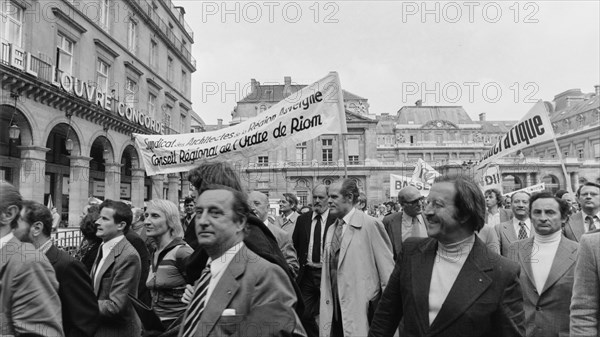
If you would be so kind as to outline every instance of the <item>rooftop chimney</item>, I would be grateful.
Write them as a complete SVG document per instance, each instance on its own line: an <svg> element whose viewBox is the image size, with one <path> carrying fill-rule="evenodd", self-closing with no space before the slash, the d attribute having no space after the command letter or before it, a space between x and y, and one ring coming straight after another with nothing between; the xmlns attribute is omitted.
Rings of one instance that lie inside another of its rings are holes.
<svg viewBox="0 0 600 337"><path fill-rule="evenodd" d="M285 98L291 94L291 77L289 76L285 76L284 79L284 85L283 94Z"/></svg>
<svg viewBox="0 0 600 337"><path fill-rule="evenodd" d="M223 124L223 119L217 119L219 129L222 128Z"/></svg>
<svg viewBox="0 0 600 337"><path fill-rule="evenodd" d="M486 113L484 112L482 113L480 113L479 116L479 121L486 121Z"/></svg>
<svg viewBox="0 0 600 337"><path fill-rule="evenodd" d="M418 106L422 106L422 100L419 100L415 102L415 105Z"/></svg>

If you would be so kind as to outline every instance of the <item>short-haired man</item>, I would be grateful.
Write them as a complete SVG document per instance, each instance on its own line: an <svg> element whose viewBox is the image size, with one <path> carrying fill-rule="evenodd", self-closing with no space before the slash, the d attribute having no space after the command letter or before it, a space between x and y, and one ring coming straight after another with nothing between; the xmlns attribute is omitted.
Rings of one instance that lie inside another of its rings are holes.
<svg viewBox="0 0 600 337"><path fill-rule="evenodd" d="M254 191L249 194L248 200L250 208L253 214L269 228L275 237L280 249L286 260L294 276L298 275L299 268L299 264L296 251L293 245L291 234L282 229L274 224L274 219L268 216L269 206L268 197L263 193L258 191Z"/></svg>
<svg viewBox="0 0 600 337"><path fill-rule="evenodd" d="M572 296L570 310L570 337L579 337L598 336L600 332L600 228L581 237L580 245L574 275L573 295Z"/></svg>
<svg viewBox="0 0 600 337"><path fill-rule="evenodd" d="M194 210L195 206L195 202L194 198L190 197L186 197L184 200L184 208L185 214L181 221L183 227L184 233L184 241L191 247L195 250L198 246L195 230L195 214Z"/></svg>
<svg viewBox="0 0 600 337"><path fill-rule="evenodd" d="M321 284L320 317L320 337L366 336L369 328L370 314L374 310L378 298L386 286L393 267L393 254L390 240L381 222L354 208L358 201L359 193L356 181L348 178L330 185L329 190L329 211L337 220L328 230L326 235Z"/></svg>
<svg viewBox="0 0 600 337"><path fill-rule="evenodd" d="M282 269L260 257L246 247L243 241L246 231L246 222L249 212L248 203L245 194L224 186L214 186L200 192L196 202L196 211L197 215L196 228L199 246L208 253L209 259L200 279L196 282L192 296L181 325L179 336L185 337L198 336L221 336L234 334L245 335L244 319L253 313L261 315L253 321L252 328L264 331L274 331L291 334L296 327L297 320L293 310L296 300L292 284ZM274 320L270 313L285 313L283 319ZM227 311L231 317L226 316Z"/></svg>
<svg viewBox="0 0 600 337"><path fill-rule="evenodd" d="M13 234L13 230L17 227L23 200L17 188L7 182L0 182L0 336L64 337L61 314L61 304L58 292L59 285L54 270L45 255L37 250L29 243L22 242Z"/></svg>
<svg viewBox="0 0 600 337"><path fill-rule="evenodd" d="M297 280L299 286L304 300L305 308L303 322L305 322L304 326L309 337L319 336L319 331L316 318L319 314L320 298L320 291L322 267L323 250L325 239L325 234L331 224L335 221L335 217L329 212L328 203L328 187L325 185L318 185L312 190L313 208L311 212L303 214L298 217L296 226L292 237L294 245L298 254L300 269Z"/></svg>
<svg viewBox="0 0 600 337"><path fill-rule="evenodd" d="M511 244L517 241L529 238L535 235L535 231L532 231L529 208L530 204L530 193L523 191L513 193L512 197L511 208L513 216L510 220L501 223L495 227L495 229L500 245L500 254L508 258L510 253L509 248Z"/></svg>
<svg viewBox="0 0 600 337"><path fill-rule="evenodd" d="M581 210L573 215L565 226L564 232L566 237L578 243L582 235L600 228L600 185L592 182L587 182L579 187L577 194Z"/></svg>
<svg viewBox="0 0 600 337"><path fill-rule="evenodd" d="M107 200L100 205L100 218L95 222L98 226L96 235L103 241L92 269L91 276L98 302L100 314L100 324L96 337L122 337L139 336L141 332L141 325L138 317L134 310L128 295L137 297L138 287L141 271L141 263L140 258L134 247L129 243L124 234L131 226L132 214L130 207L121 202Z"/></svg>
<svg viewBox="0 0 600 337"><path fill-rule="evenodd" d="M396 265L381 299L370 329L369 336L393 336L400 321L404 322L400 336L450 336L455 337L524 336L522 297L519 282L519 265L490 251L474 234L484 225L485 209L484 197L476 183L463 177L451 177L443 176L437 178L430 191L423 213L427 220L428 239L410 238L405 241L403 251L397 258Z"/></svg>
<svg viewBox="0 0 600 337"><path fill-rule="evenodd" d="M62 318L65 337L93 337L98 327L98 304L91 284L91 280L84 265L66 252L56 247L50 238L52 230L52 214L46 206L34 201L24 201L19 220L19 226L14 232L22 241L32 243L36 249L47 256L55 271L59 284L58 292L62 306Z"/></svg>
<svg viewBox="0 0 600 337"><path fill-rule="evenodd" d="M359 195L358 204L357 202L356 209L357 209L362 211L366 213L367 211L368 206L367 203L367 198L365 193L361 192Z"/></svg>
<svg viewBox="0 0 600 337"><path fill-rule="evenodd" d="M276 218L276 224L287 232L292 235L294 230L299 213L296 211L298 203L298 199L294 194L290 193L283 193L282 197L279 201L279 208L281 215Z"/></svg>
<svg viewBox="0 0 600 337"><path fill-rule="evenodd" d="M520 264L521 268L520 281L524 299L525 322L526 336L567 336L569 332L569 310L573 285L573 277L577 255L578 244L562 236L562 228L568 217L569 206L567 202L546 192L533 194L530 201L531 222L536 233L533 237L513 243L509 249L512 260Z"/></svg>
<svg viewBox="0 0 600 337"><path fill-rule="evenodd" d="M573 193L566 192L561 198L561 199L566 201L569 205L570 207L569 212L569 216L573 215L579 211L579 206L577 201Z"/></svg>
<svg viewBox="0 0 600 337"><path fill-rule="evenodd" d="M486 219L485 223L490 226L494 227L500 223L504 222L509 220L512 216L511 212L502 207L503 199L502 195L500 191L496 189L489 189L484 192L486 207Z"/></svg>
<svg viewBox="0 0 600 337"><path fill-rule="evenodd" d="M399 191L398 196L398 200L402 208L402 212L393 213L383 218L382 222L391 241L394 255L394 260L402 250L402 242L409 237L427 237L427 232L422 214L422 203L423 197L417 188L413 186L406 186Z"/></svg>

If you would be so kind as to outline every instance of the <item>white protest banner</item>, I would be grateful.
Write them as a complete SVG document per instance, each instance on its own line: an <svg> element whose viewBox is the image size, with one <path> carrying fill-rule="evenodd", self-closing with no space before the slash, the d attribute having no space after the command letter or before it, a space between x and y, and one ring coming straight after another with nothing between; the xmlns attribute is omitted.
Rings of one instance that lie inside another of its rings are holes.
<svg viewBox="0 0 600 337"><path fill-rule="evenodd" d="M484 153L482 158L478 164L477 168L481 169L487 164L508 154L532 145L554 139L555 135L545 106L542 101L538 101L520 122L515 125L488 151Z"/></svg>
<svg viewBox="0 0 600 337"><path fill-rule="evenodd" d="M202 159L237 160L262 154L290 144L295 144L315 138L323 134L333 134L348 133L343 105L338 102L342 98L339 78L337 72L331 72L324 78L294 93L257 116L234 126L211 132L169 135L150 135L134 134L136 147L140 153L147 174L152 175L181 172L190 170Z"/></svg>
<svg viewBox="0 0 600 337"><path fill-rule="evenodd" d="M420 181L414 180L410 177L390 174L390 196L397 196L399 191L403 188L410 185L415 187L420 192L422 196L427 196L432 185Z"/></svg>
<svg viewBox="0 0 600 337"><path fill-rule="evenodd" d="M416 165L414 170L412 179L416 181L420 181L426 183L430 185L434 183L435 178L442 175L438 172L431 166L423 160L424 159L419 158Z"/></svg>
<svg viewBox="0 0 600 337"><path fill-rule="evenodd" d="M545 183L541 183L539 184L533 185L522 189L504 194L502 195L505 196L511 196L515 193L520 192L527 192L530 194L540 192L544 190L545 190Z"/></svg>
<svg viewBox="0 0 600 337"><path fill-rule="evenodd" d="M479 181L481 188L484 192L490 189L495 189L502 192L502 183L500 171L498 165L489 165L485 171L481 180Z"/></svg>

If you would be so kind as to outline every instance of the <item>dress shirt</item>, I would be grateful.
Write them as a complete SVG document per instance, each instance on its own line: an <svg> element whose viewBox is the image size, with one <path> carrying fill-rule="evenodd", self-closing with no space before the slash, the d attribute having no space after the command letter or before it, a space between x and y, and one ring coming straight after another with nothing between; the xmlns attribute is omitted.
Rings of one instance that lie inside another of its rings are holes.
<svg viewBox="0 0 600 337"><path fill-rule="evenodd" d="M206 297L205 303L209 303L208 302L213 291L218 283L223 274L225 270L237 254L238 252L244 245L243 240L229 249L220 257L214 260L209 257L207 264L210 264L211 276L208 287Z"/></svg>
<svg viewBox="0 0 600 337"><path fill-rule="evenodd" d="M531 223L530 218L528 218L524 220L519 220L515 217L513 217L512 220L513 227L515 231L517 238L521 227L520 227L519 223L522 222L526 223L525 224L525 228L527 235L528 238L532 237L531 236Z"/></svg>
<svg viewBox="0 0 600 337"><path fill-rule="evenodd" d="M323 248L321 245L321 251L320 255L321 259L321 262L317 264L312 261L312 255L314 243L314 233L316 225L316 217L319 213L313 212L312 217L310 234L309 238L308 255L307 261L307 265L318 268L322 268L323 256ZM324 241L324 236L327 218L329 211L328 209L321 214L321 243L325 242Z"/></svg>
<svg viewBox="0 0 600 337"><path fill-rule="evenodd" d="M600 229L600 211L591 217L593 217L593 224L594 224L596 229ZM589 227L586 221L586 217L589 216L584 212L582 210L582 214L584 223L584 233L590 232L589 231Z"/></svg>
<svg viewBox="0 0 600 337"><path fill-rule="evenodd" d="M492 227L494 227L498 224L500 223L500 211L498 210L499 211L495 214L488 214L487 219L487 224Z"/></svg>
<svg viewBox="0 0 600 337"><path fill-rule="evenodd" d="M402 215L402 239L403 243L408 237L413 237L413 230L412 225L413 217L404 212ZM424 224L424 220L423 219L422 214L418 214L415 218L416 218L417 224L419 231L419 237L427 237L427 230Z"/></svg>
<svg viewBox="0 0 600 337"><path fill-rule="evenodd" d="M0 239L0 249L2 249L6 244L8 242L14 237L14 235L11 231L10 233L1 238Z"/></svg>
<svg viewBox="0 0 600 337"><path fill-rule="evenodd" d="M98 280L98 275L109 254L114 247L115 246L125 237L124 235L120 235L106 242L101 245L102 253L102 258L98 263L95 270L94 271L94 285L97 284Z"/></svg>

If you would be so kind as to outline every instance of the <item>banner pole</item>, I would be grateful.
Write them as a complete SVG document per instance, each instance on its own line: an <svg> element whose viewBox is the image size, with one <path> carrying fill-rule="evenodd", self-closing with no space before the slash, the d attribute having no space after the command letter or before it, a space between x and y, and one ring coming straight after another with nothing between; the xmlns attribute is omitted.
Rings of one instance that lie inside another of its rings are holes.
<svg viewBox="0 0 600 337"><path fill-rule="evenodd" d="M560 160L563 173L565 177L568 192L572 193L574 192L572 187L571 180L567 172L562 155L560 148L556 139L554 136L553 140L558 156L559 160Z"/></svg>
<svg viewBox="0 0 600 337"><path fill-rule="evenodd" d="M338 105L340 116L340 121L343 126L340 130L345 130L346 134L347 132L346 117L345 113L345 109L343 99L343 92L341 87L341 83L339 79L339 75L334 71L329 73L334 74L338 80ZM340 131L339 135L339 140L342 145L342 151L344 170L344 178L348 178L346 158L346 148L345 141L343 137L344 132Z"/></svg>

